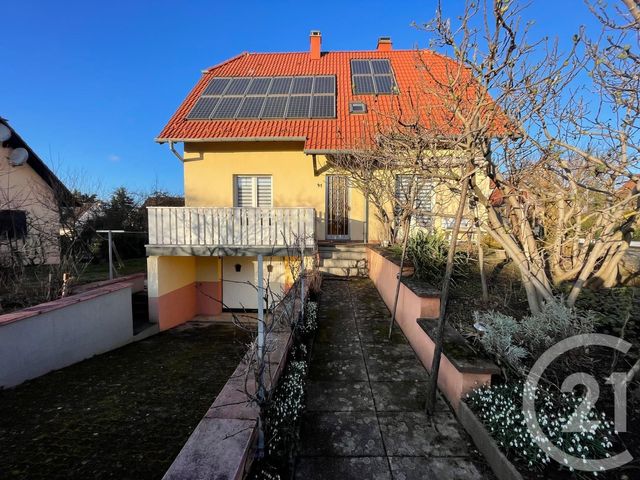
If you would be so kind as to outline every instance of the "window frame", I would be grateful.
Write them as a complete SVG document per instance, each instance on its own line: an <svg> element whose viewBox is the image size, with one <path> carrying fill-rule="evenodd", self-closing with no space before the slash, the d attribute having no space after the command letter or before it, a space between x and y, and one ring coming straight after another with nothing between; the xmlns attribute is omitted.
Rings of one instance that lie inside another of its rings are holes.
<svg viewBox="0 0 640 480"><path fill-rule="evenodd" d="M235 174L233 177L233 204L234 208L273 208L273 175L269 174ZM239 184L238 182L240 178L251 178L251 186L252 206L239 206ZM268 178L270 183L270 196L269 198L270 206L258 206L258 178Z"/></svg>
<svg viewBox="0 0 640 480"><path fill-rule="evenodd" d="M26 210L14 209L2 209L0 212L0 220L3 222L2 216L7 215L6 223L11 225L11 229L4 229L0 230L0 239L5 241L16 240L20 240L25 241L28 235L28 213ZM16 222L15 219L16 213L21 217L20 222ZM3 228L5 225L0 224Z"/></svg>

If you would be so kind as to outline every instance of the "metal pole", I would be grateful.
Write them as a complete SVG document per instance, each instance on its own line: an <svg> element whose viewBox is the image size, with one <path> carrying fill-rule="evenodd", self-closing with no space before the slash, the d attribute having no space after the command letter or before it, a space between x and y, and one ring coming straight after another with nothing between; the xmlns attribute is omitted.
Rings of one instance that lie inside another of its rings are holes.
<svg viewBox="0 0 640 480"><path fill-rule="evenodd" d="M301 317L304 322L305 299L305 284L304 280L305 272L305 264L304 247L302 247L301 252L301 268L300 285L301 291L300 295L301 303Z"/></svg>
<svg viewBox="0 0 640 480"><path fill-rule="evenodd" d="M258 366L258 399L260 403L260 408L264 408L264 359L265 337L264 310L264 288L263 265L263 254L257 255L258 263L258 287L257 291L258 323L257 348ZM264 425L260 425L258 433L258 457L261 458L264 454Z"/></svg>
<svg viewBox="0 0 640 480"><path fill-rule="evenodd" d="M114 276L113 267L113 258L112 237L112 232L110 229L108 232L108 249L109 271L109 280L113 280Z"/></svg>

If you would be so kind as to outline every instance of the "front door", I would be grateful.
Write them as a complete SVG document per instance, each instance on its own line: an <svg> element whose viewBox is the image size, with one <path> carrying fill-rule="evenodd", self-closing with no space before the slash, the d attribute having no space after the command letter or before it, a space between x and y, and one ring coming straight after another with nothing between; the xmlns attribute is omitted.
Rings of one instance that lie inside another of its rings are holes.
<svg viewBox="0 0 640 480"><path fill-rule="evenodd" d="M348 177L339 175L328 175L326 178L327 191L326 196L326 235L327 239L338 240L349 240L349 186Z"/></svg>

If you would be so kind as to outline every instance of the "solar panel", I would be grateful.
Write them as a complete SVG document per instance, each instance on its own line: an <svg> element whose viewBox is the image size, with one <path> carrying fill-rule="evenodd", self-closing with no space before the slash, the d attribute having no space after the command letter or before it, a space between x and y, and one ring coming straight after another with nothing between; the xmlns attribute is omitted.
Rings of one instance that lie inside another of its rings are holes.
<svg viewBox="0 0 640 480"><path fill-rule="evenodd" d="M289 103L286 115L289 118L309 118L309 109L311 100L311 96L290 96Z"/></svg>
<svg viewBox="0 0 640 480"><path fill-rule="evenodd" d="M205 89L202 95L221 95L231 80L230 78L213 78L209 83Z"/></svg>
<svg viewBox="0 0 640 480"><path fill-rule="evenodd" d="M359 74L371 74L370 65L369 60L351 60L351 65L352 75Z"/></svg>
<svg viewBox="0 0 640 480"><path fill-rule="evenodd" d="M310 94L312 91L313 77L298 77L293 79L293 83L291 91L291 94Z"/></svg>
<svg viewBox="0 0 640 480"><path fill-rule="evenodd" d="M240 107L237 113L237 118L259 118L261 110L265 100L265 96L261 96L257 97L245 97L244 101Z"/></svg>
<svg viewBox="0 0 640 480"><path fill-rule="evenodd" d="M323 95L319 96L317 95L312 98L311 117L314 118L330 118L335 117L335 96L329 95Z"/></svg>
<svg viewBox="0 0 640 480"><path fill-rule="evenodd" d="M209 118L219 99L216 97L201 97L196 103L192 109L187 116L188 119L209 119Z"/></svg>
<svg viewBox="0 0 640 480"><path fill-rule="evenodd" d="M215 77L210 80L201 96L186 117L191 120L206 119L317 118L333 118L336 114L336 77L328 75L314 76L307 75L295 77ZM371 82L370 88L373 88L373 78L370 74L360 76Z"/></svg>
<svg viewBox="0 0 640 480"><path fill-rule="evenodd" d="M374 87L373 79L372 76L364 75L354 75L353 80L354 94L372 94L376 93Z"/></svg>
<svg viewBox="0 0 640 480"><path fill-rule="evenodd" d="M335 93L335 77L331 76L320 76L315 78L314 89L314 93Z"/></svg>
<svg viewBox="0 0 640 480"><path fill-rule="evenodd" d="M271 77L261 77L259 78L254 78L249 87L247 91L247 95L263 95L267 93L269 86L271 82Z"/></svg>
<svg viewBox="0 0 640 480"><path fill-rule="evenodd" d="M246 78L233 78L230 84L225 93L225 95L243 95L247 88L251 80L252 79Z"/></svg>
<svg viewBox="0 0 640 480"><path fill-rule="evenodd" d="M270 91L269 92L270 95L277 94L288 94L290 87L292 79L291 77L275 77L272 82Z"/></svg>
<svg viewBox="0 0 640 480"><path fill-rule="evenodd" d="M264 109L262 114L262 118L284 118L284 115L288 98L284 96L277 97L267 97L265 101Z"/></svg>
<svg viewBox="0 0 640 480"><path fill-rule="evenodd" d="M222 119L227 119L234 118L240 104L242 100L242 97L223 97L218 104L211 118Z"/></svg>
<svg viewBox="0 0 640 480"><path fill-rule="evenodd" d="M351 59L352 81L352 86L354 94L393 94L397 91L395 82L389 59L372 59L368 60L356 59Z"/></svg>
<svg viewBox="0 0 640 480"><path fill-rule="evenodd" d="M374 74L390 74L391 70L390 63L388 59L377 59L375 60L371 60L371 64L372 68Z"/></svg>
<svg viewBox="0 0 640 480"><path fill-rule="evenodd" d="M393 93L393 81L391 75L378 75L374 76L377 93Z"/></svg>

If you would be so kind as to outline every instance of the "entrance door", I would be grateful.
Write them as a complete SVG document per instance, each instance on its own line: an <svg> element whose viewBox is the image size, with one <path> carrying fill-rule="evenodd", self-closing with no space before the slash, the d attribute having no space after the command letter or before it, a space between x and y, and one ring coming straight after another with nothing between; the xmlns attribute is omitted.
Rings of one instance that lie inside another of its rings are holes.
<svg viewBox="0 0 640 480"><path fill-rule="evenodd" d="M328 175L326 178L327 191L326 196L326 235L327 239L340 240L349 240L349 201L348 196L349 186L348 177L339 175Z"/></svg>

